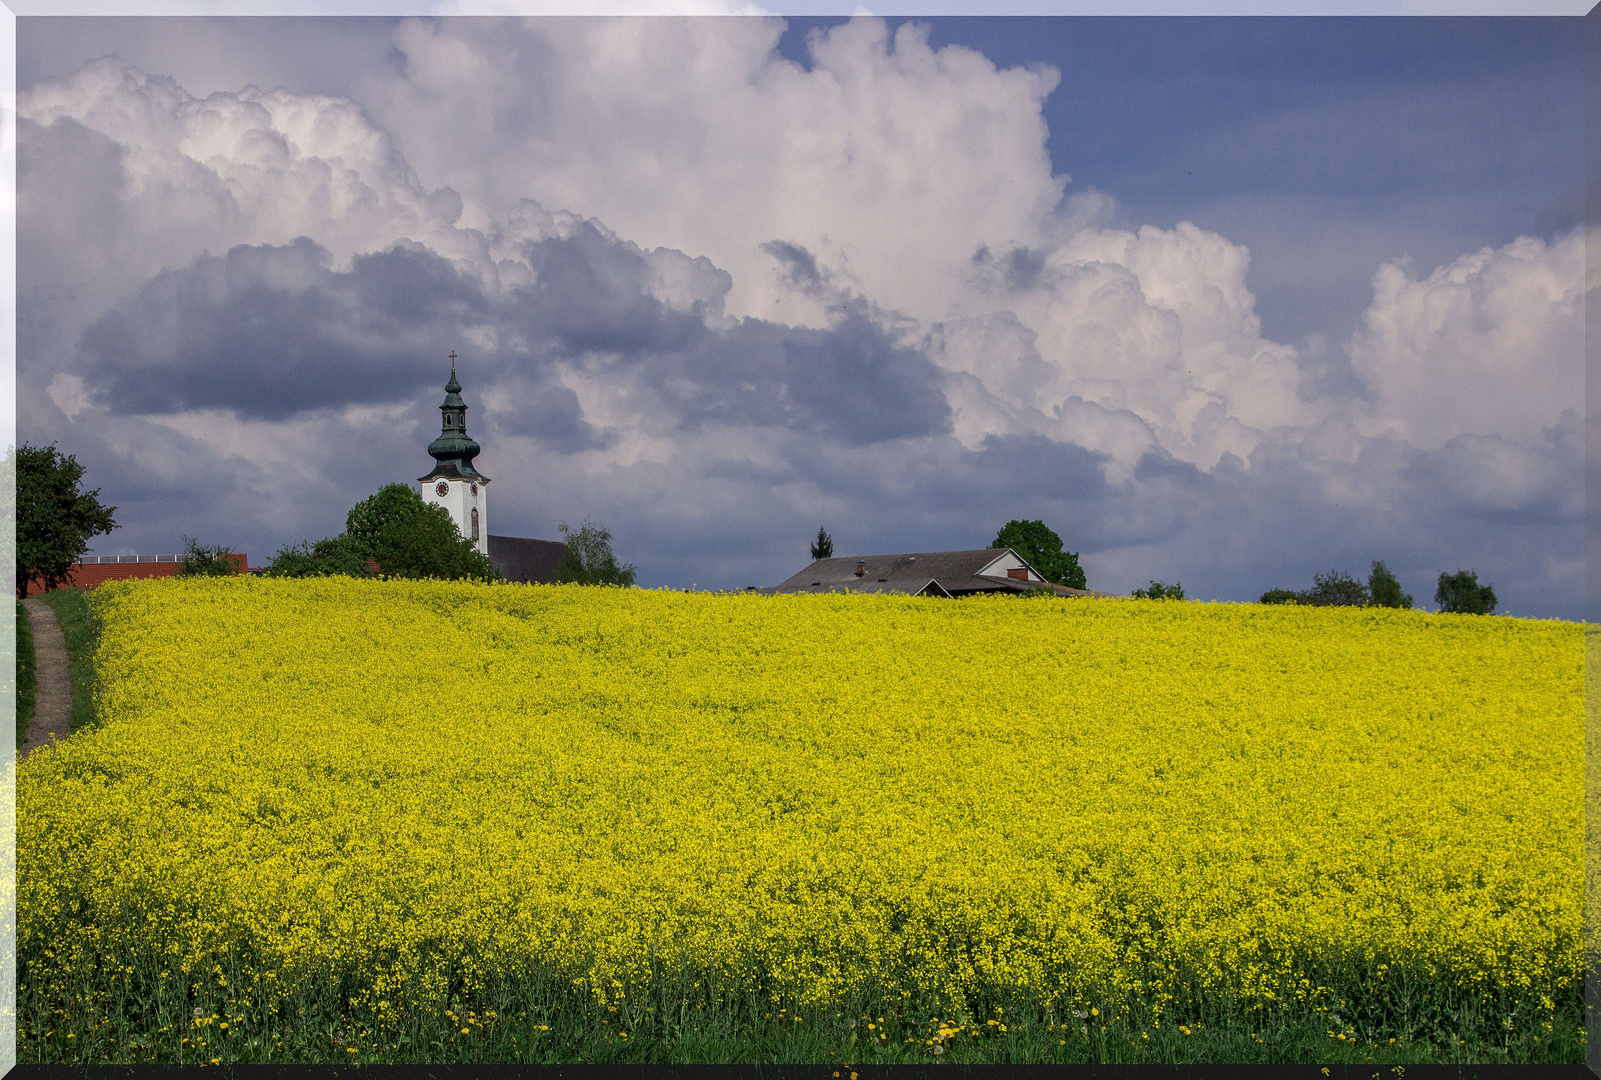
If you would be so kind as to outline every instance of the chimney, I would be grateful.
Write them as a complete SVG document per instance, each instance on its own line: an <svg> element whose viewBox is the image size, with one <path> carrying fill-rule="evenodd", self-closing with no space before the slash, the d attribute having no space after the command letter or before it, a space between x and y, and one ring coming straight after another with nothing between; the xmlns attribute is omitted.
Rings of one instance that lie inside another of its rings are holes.
<svg viewBox="0 0 1601 1080"><path fill-rule="evenodd" d="M865 560L859 558L855 572L855 576L860 577L864 576Z"/></svg>

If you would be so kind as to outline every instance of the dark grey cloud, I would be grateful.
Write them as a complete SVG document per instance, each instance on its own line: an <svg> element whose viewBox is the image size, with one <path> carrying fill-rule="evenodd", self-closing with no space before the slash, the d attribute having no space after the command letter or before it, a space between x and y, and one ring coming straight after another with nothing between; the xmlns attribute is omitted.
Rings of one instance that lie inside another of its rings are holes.
<svg viewBox="0 0 1601 1080"><path fill-rule="evenodd" d="M176 413L196 409L227 409L243 415L278 421L310 409L395 400L409 395L421 381L431 381L464 324L487 313L479 288L432 253L401 247L355 259L349 272L332 271L326 250L304 237L289 246L235 247L225 255L201 259L185 269L161 273L142 289L137 299L106 314L86 331L80 351L83 377L114 411L125 413Z"/></svg>
<svg viewBox="0 0 1601 1080"><path fill-rule="evenodd" d="M486 332L507 345L474 362L479 378L501 383L518 403L497 417L500 432L535 435L566 451L608 446L614 438L585 421L575 395L555 378L563 366L609 375L632 385L652 415L690 431L711 424L780 427L817 433L849 445L948 430L950 413L936 366L873 319L862 304L841 305L830 328L796 328L753 319L713 327L704 301L676 311L651 294L647 260L640 250L585 225L571 236L526 243L521 251L536 280L496 296L441 257L414 243L355 258L349 270L335 270L326 250L305 237L288 246L240 247L155 276L134 299L99 318L83 336L76 371L109 408L123 414L168 414L197 409L225 409L244 416L278 421L310 410L405 400L437 379L445 353Z"/></svg>

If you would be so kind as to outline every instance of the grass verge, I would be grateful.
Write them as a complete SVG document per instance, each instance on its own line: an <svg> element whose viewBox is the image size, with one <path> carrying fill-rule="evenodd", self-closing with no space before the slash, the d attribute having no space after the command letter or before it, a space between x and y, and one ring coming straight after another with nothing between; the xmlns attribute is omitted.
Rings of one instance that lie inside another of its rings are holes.
<svg viewBox="0 0 1601 1080"><path fill-rule="evenodd" d="M43 598L54 612L63 635L67 652L71 685L70 730L75 732L95 722L94 694L97 678L94 662L94 651L98 641L100 625L89 591L75 588L64 588L45 593Z"/></svg>
<svg viewBox="0 0 1601 1080"><path fill-rule="evenodd" d="M504 1002L509 1011L454 1009L382 1034L313 1009L295 1018L252 1015L250 1009L192 1010L181 1000L150 1011L142 1024L122 1010L70 1017L60 1011L42 1026L36 1016L19 1026L18 1062L105 1062L167 1064L364 1063L812 1064L841 1069L842 1080L856 1067L883 1064L1245 1063L1368 1066L1379 1068L1425 1064L1579 1063L1585 1053L1576 1015L1557 1014L1554 1030L1510 1032L1496 1043L1462 1041L1448 1026L1407 1040L1339 1033L1303 1017L1276 1026L1144 1024L1121 1018L1102 1025L1079 1017L1058 1025L1044 1017L997 1013L1002 1019L954 1021L894 1014L858 1017L751 1013L752 1000L737 1008L684 1008L669 1016L625 1025L614 1015L599 1017L581 1004L547 1011L556 1001L541 993L543 1007L525 1008Z"/></svg>
<svg viewBox="0 0 1601 1080"><path fill-rule="evenodd" d="M16 645L16 745L20 748L26 741L28 728L35 709L37 693L37 662L30 619L22 602L17 600Z"/></svg>

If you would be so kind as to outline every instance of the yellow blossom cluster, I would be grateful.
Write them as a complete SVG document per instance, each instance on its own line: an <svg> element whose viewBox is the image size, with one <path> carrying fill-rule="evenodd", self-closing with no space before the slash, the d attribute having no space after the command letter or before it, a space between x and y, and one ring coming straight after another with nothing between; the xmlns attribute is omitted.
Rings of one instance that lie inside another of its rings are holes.
<svg viewBox="0 0 1601 1080"><path fill-rule="evenodd" d="M306 986L333 986L365 1024L480 999L487 988L538 978L579 990L622 1027L674 1007L671 994L734 989L807 1011L872 996L936 1003L937 1016L989 1014L992 1001L1030 1000L1049 1012L1196 1021L1205 1009L1319 1011L1343 1026L1363 1007L1445 996L1535 1020L1576 995L1582 960L1583 628L1571 624L1402 611L1120 600L721 595L627 589L358 580L158 579L101 588L99 725L18 766L18 951L28 991L51 1000L138 984L142 995L285 1000Z"/></svg>

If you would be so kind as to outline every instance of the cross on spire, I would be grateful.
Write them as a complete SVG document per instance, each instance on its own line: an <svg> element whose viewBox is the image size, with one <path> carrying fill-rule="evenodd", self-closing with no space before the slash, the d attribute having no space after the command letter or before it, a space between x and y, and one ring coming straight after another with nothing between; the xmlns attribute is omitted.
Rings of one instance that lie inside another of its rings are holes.
<svg viewBox="0 0 1601 1080"><path fill-rule="evenodd" d="M451 370L454 376L455 362L457 355L453 349L448 355L448 357L451 361L452 365Z"/></svg>

